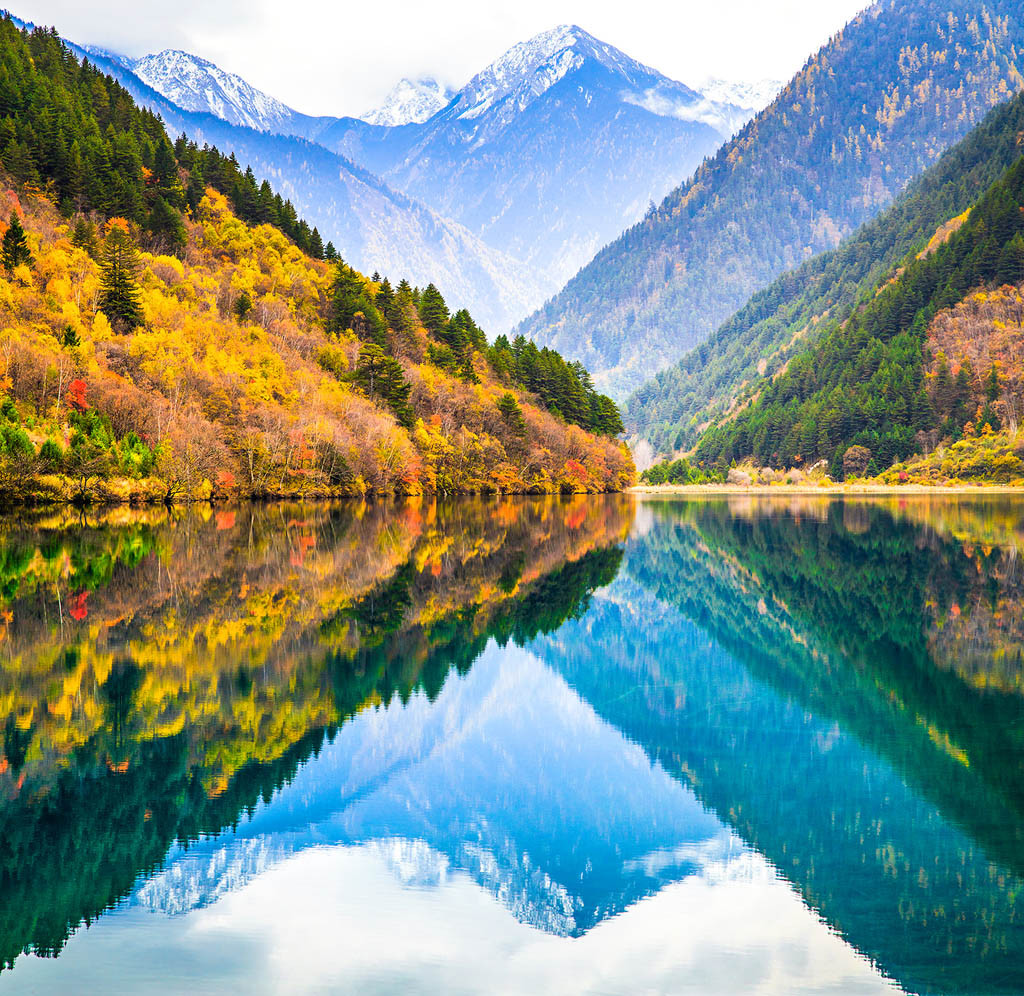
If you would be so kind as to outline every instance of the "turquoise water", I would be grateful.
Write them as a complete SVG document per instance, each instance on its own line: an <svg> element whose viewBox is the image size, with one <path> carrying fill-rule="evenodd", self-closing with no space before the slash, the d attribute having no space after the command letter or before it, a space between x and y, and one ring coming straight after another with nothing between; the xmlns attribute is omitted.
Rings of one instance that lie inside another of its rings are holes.
<svg viewBox="0 0 1024 996"><path fill-rule="evenodd" d="M1024 824L1024 500L639 499L616 497L362 506L242 506L231 510L26 516L0 523L0 725L0 951L0 992L1024 993Z"/></svg>

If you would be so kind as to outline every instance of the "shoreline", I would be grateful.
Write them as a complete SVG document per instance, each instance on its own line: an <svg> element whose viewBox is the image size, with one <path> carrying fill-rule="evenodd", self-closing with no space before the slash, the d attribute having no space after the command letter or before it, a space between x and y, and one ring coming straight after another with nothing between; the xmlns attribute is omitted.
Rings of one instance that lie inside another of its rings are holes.
<svg viewBox="0 0 1024 996"><path fill-rule="evenodd" d="M636 485L626 489L625 493L647 497L682 495L690 497L694 496L717 497L732 495L788 496L820 496L827 497L842 496L869 497L873 496L942 495L974 496L997 495L1015 495L1024 497L1024 487L1009 485L930 485L912 484L892 485L864 483L865 484L795 485L778 484L766 485L739 485L717 484L689 485Z"/></svg>

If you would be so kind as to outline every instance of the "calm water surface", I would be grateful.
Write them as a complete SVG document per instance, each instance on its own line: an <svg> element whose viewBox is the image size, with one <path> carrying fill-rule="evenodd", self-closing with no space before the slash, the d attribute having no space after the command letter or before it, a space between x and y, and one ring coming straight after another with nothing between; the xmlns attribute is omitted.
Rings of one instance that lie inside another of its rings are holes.
<svg viewBox="0 0 1024 996"><path fill-rule="evenodd" d="M1010 993L1024 993L1024 499L644 500L623 497L328 506L277 505L181 512L54 513L0 520L0 993Z"/></svg>

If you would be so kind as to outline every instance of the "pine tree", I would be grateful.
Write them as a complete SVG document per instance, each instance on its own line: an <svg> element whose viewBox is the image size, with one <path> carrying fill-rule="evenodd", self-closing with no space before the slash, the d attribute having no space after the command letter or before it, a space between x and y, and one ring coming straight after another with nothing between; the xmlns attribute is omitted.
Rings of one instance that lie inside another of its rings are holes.
<svg viewBox="0 0 1024 996"><path fill-rule="evenodd" d="M0 258L7 273L12 273L17 266L24 265L31 265L32 259L25 233L16 213L12 211L8 227L2 241L2 249L0 249Z"/></svg>
<svg viewBox="0 0 1024 996"><path fill-rule="evenodd" d="M411 384L405 380L404 373L400 363L393 357L386 355L381 347L373 342L361 346L353 379L363 387L369 397L381 397L386 401L394 413L399 424L406 428L411 428L414 422L414 412L408 400L411 392Z"/></svg>
<svg viewBox="0 0 1024 996"><path fill-rule="evenodd" d="M390 325L395 303L395 295L389 280L385 277L381 282L378 275L377 280L380 281L380 286L375 298L374 302L378 310L386 322Z"/></svg>
<svg viewBox="0 0 1024 996"><path fill-rule="evenodd" d="M527 426L520 407L514 396L507 392L497 401L496 405L504 420L515 436L525 437L527 433Z"/></svg>
<svg viewBox="0 0 1024 996"><path fill-rule="evenodd" d="M443 297L434 284L430 283L421 294L418 307L421 322L425 328L437 337L441 337L449 320L450 313Z"/></svg>
<svg viewBox="0 0 1024 996"><path fill-rule="evenodd" d="M309 249L309 255L313 258L319 260L324 259L324 248L321 237L316 227L314 227L310 236Z"/></svg>
<svg viewBox="0 0 1024 996"><path fill-rule="evenodd" d="M129 332L140 326L144 320L140 291L137 284L137 276L141 263L138 251L124 223L116 219L111 224L103 247L100 261L101 277L99 307L117 331Z"/></svg>

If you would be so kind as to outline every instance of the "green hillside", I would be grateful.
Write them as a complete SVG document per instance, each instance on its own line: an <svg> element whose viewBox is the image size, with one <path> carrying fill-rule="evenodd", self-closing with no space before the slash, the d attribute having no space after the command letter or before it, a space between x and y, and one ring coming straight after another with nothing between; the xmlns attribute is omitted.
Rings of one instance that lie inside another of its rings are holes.
<svg viewBox="0 0 1024 996"><path fill-rule="evenodd" d="M878 472L940 442L1004 428L1016 431L1019 347L985 354L992 359L988 369L974 370L969 362L958 362L955 369L933 347L933 325L980 288L1024 284L1024 161L1022 157L994 184L945 243L912 262L846 322L825 333L818 343L795 356L782 374L768 383L756 401L734 418L706 432L695 452L699 463L725 465L747 457L779 467L806 466L818 460L828 460L832 477L841 477L859 463L857 472ZM1007 453L1003 467L988 468L992 475L1019 473L1022 465L1018 455ZM998 320L982 321L970 334L986 337L999 330ZM843 461L850 447L864 447L858 459ZM1024 341L1019 333L1009 337L1012 344Z"/></svg>
<svg viewBox="0 0 1024 996"><path fill-rule="evenodd" d="M770 377L828 328L847 318L858 301L862 303L901 262L923 250L944 225L970 208L1020 155L1020 136L1024 131L1024 94L993 109L984 122L917 179L887 212L871 221L834 250L819 255L779 278L770 287L756 294L706 342L635 392L628 401L627 431L649 441L657 453L666 454L692 446L704 428L759 389L762 376Z"/></svg>

